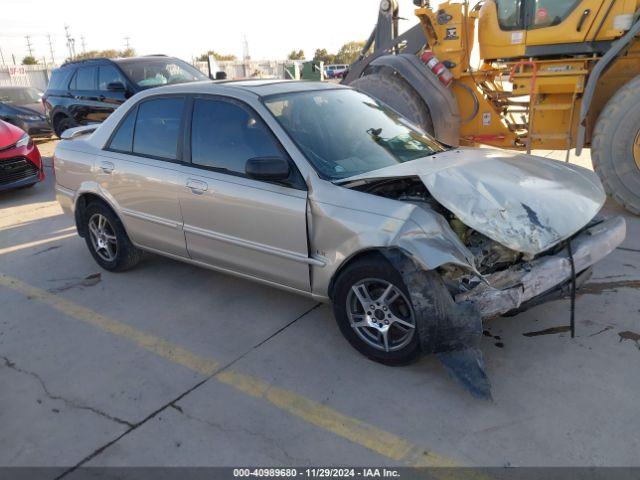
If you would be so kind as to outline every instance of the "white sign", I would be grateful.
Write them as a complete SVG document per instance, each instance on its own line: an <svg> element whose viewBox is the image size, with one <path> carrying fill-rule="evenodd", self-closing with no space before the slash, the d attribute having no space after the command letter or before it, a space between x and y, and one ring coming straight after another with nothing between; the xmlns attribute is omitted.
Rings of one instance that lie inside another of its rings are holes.
<svg viewBox="0 0 640 480"><path fill-rule="evenodd" d="M517 32L512 32L511 37L511 44L522 44L524 40L524 32L520 31L515 31Z"/></svg>
<svg viewBox="0 0 640 480"><path fill-rule="evenodd" d="M23 66L10 66L9 69L9 74L11 78L16 78L25 77L27 76L27 72L25 67Z"/></svg>
<svg viewBox="0 0 640 480"><path fill-rule="evenodd" d="M492 115L490 112L486 112L482 114L482 120L483 126L490 126L492 121Z"/></svg>

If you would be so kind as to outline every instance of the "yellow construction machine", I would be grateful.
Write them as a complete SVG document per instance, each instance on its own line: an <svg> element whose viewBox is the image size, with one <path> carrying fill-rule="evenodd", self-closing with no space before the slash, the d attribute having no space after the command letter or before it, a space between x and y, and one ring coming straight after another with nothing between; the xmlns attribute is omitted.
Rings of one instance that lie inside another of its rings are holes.
<svg viewBox="0 0 640 480"><path fill-rule="evenodd" d="M486 0L472 6L466 1L447 0L436 7L424 0L414 1L419 24L400 35L398 31L399 9L396 0L381 0L377 25L359 57L351 67L343 82L378 97L448 145L484 145L517 150L568 150L575 148L578 156L584 147L590 147L594 167L612 197L631 212L640 213L640 0Z"/></svg>

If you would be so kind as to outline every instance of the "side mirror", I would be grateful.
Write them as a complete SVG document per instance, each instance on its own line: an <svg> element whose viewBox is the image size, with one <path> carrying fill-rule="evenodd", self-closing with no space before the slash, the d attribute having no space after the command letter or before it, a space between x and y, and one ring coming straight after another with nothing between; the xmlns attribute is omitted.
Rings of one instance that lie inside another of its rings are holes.
<svg viewBox="0 0 640 480"><path fill-rule="evenodd" d="M119 92L124 92L126 89L124 84L120 82L112 82L107 85L107 89L108 91Z"/></svg>
<svg viewBox="0 0 640 480"><path fill-rule="evenodd" d="M248 160L245 167L246 175L250 178L257 180L273 181L274 180L285 180L289 178L290 172L290 166L288 161L281 157L256 157Z"/></svg>
<svg viewBox="0 0 640 480"><path fill-rule="evenodd" d="M222 71L218 71L217 73L216 71L215 78L217 80L225 80L227 79L227 75L226 72Z"/></svg>

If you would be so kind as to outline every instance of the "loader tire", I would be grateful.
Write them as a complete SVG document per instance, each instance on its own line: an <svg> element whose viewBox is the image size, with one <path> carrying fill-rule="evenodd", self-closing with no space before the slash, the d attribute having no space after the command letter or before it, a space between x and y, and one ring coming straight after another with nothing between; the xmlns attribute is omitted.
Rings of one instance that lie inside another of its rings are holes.
<svg viewBox="0 0 640 480"><path fill-rule="evenodd" d="M412 87L396 73L386 72L381 72L368 75L357 79L350 84L351 87L368 94L376 98L386 104L412 122L421 128L427 133L433 135L434 133L433 121L429 109L422 99Z"/></svg>
<svg viewBox="0 0 640 480"><path fill-rule="evenodd" d="M603 183L608 194L618 203L633 214L640 215L640 75L624 86L611 98L598 118L594 132L592 144L592 160L594 168Z"/></svg>

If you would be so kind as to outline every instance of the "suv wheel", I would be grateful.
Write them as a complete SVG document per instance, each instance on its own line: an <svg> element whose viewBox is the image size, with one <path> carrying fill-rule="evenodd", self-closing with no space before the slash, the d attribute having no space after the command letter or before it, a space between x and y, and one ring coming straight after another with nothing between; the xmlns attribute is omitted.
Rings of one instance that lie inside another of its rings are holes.
<svg viewBox="0 0 640 480"><path fill-rule="evenodd" d="M354 348L374 361L389 365L405 365L417 359L420 354L420 345L416 317L407 289L401 276L386 260L370 257L356 262L346 268L336 281L334 292L334 314L341 332Z"/></svg>
<svg viewBox="0 0 640 480"><path fill-rule="evenodd" d="M140 261L141 253L130 241L121 222L111 209L100 203L92 203L87 208L84 214L84 222L85 240L92 255L98 264L107 271L124 271L132 268Z"/></svg>
<svg viewBox="0 0 640 480"><path fill-rule="evenodd" d="M57 137L60 138L65 130L78 126L74 120L70 118L65 116L56 121L54 125L54 130Z"/></svg>

